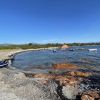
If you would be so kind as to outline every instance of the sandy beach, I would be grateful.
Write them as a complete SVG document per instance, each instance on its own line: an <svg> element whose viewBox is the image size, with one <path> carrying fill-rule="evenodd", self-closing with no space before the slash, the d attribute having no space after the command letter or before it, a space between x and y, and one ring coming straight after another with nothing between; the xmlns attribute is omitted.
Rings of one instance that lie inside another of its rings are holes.
<svg viewBox="0 0 100 100"><path fill-rule="evenodd" d="M9 59L9 56L16 53L23 52L26 50L19 49L15 49L13 50L0 50L0 60Z"/></svg>
<svg viewBox="0 0 100 100"><path fill-rule="evenodd" d="M4 50L0 50L0 60L10 59L9 58L9 56L14 54L28 51L38 50L49 49L57 49L59 47L50 47L48 48L44 48L32 49L25 49L27 50L19 49L12 49Z"/></svg>

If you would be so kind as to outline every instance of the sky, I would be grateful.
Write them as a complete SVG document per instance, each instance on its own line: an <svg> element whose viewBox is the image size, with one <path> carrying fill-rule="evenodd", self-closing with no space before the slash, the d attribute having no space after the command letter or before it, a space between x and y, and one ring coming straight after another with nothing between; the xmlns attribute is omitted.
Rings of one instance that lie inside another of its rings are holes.
<svg viewBox="0 0 100 100"><path fill-rule="evenodd" d="M0 0L0 43L30 43L28 42L37 43L51 43L49 42L56 43L63 43L82 42L100 42L100 0Z"/></svg>

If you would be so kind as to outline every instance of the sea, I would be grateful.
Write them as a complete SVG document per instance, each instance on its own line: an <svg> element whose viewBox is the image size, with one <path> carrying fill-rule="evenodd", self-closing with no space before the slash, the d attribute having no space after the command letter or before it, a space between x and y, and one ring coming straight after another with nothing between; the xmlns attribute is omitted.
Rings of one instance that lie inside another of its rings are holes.
<svg viewBox="0 0 100 100"><path fill-rule="evenodd" d="M78 66L82 69L94 70L95 71L100 71L100 46L74 46L72 47L71 47L67 49L63 50L59 49L54 50L50 49L39 50L29 51L16 54L13 62L12 65L14 68L26 71L36 72L35 73L47 72L52 68L52 64L64 63L68 63L73 64ZM89 49L97 49L97 51L89 51Z"/></svg>

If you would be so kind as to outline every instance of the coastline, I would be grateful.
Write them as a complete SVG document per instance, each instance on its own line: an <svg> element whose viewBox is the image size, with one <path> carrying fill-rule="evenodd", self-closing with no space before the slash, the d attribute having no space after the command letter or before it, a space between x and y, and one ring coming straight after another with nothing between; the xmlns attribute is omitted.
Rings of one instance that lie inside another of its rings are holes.
<svg viewBox="0 0 100 100"><path fill-rule="evenodd" d="M26 72L22 72L17 70L6 68L1 68L0 71L0 100L87 100L86 97L91 98L93 98L88 100L95 100L95 99L99 100L100 96L99 94L100 94L99 82L100 77L96 76L96 81L94 78L94 74L89 72L74 71L72 70L68 72L60 73L58 75L58 73L38 74L30 73ZM75 68L76 70L76 67L74 66L70 69ZM92 89L91 85L95 86ZM67 64L66 67L68 68ZM61 65L60 65L60 66L64 67ZM56 68L58 68L57 66Z"/></svg>
<svg viewBox="0 0 100 100"><path fill-rule="evenodd" d="M31 49L24 49L26 50L20 49L12 49L4 50L0 50L0 60L4 60L9 59L11 58L9 56L18 54L19 53L30 51L41 50L51 49L49 50L53 49L57 49L59 47L48 47L50 48L45 48Z"/></svg>
<svg viewBox="0 0 100 100"><path fill-rule="evenodd" d="M48 73L34 73L27 71L22 71L18 69L8 68L1 68L0 71L0 96L0 100L40 100L86 100L86 96L89 98L97 99L100 98L99 93L100 95L100 80L99 82L100 77L94 72L87 71L83 71L78 68L78 66L71 64L54 64L53 67L53 71L52 71ZM0 52L3 58L4 56L6 60L10 55L15 55L18 53L30 51L48 49L55 49L53 48L40 48L38 49L30 49L24 50L20 49L8 50L1 50ZM67 70L66 72L65 70L66 68ZM63 71L61 72L62 69L64 72Z"/></svg>

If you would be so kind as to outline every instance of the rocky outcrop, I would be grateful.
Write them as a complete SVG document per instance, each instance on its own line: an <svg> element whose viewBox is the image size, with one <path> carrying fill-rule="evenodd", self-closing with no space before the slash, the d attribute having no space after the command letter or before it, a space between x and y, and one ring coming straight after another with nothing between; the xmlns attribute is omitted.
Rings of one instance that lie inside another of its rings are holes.
<svg viewBox="0 0 100 100"><path fill-rule="evenodd" d="M51 80L48 80L48 84L44 84L43 81L43 80L46 81L45 79L40 80L35 78L33 79L34 78L29 78L25 76L22 72L17 71L4 68L2 69L0 69L0 100L61 100L58 98L60 98L57 94L56 90L57 86L57 84Z"/></svg>
<svg viewBox="0 0 100 100"><path fill-rule="evenodd" d="M50 80L50 79L56 81L58 81L60 85L64 86L69 85L74 85L79 83L80 81L81 83L82 78L79 78L67 75L62 75L48 74L36 74L30 73L26 73L24 74L28 77L38 78Z"/></svg>
<svg viewBox="0 0 100 100"><path fill-rule="evenodd" d="M75 100L77 95L78 95L79 90L78 89L77 85L73 86L67 85L68 86L63 86L62 88L62 92L65 98L68 98L65 100L69 99L70 100Z"/></svg>
<svg viewBox="0 0 100 100"><path fill-rule="evenodd" d="M89 90L89 91L84 92L81 97L81 100L99 100L100 98L100 91L93 90Z"/></svg>
<svg viewBox="0 0 100 100"><path fill-rule="evenodd" d="M69 48L69 46L65 44L63 45L62 45L61 49L64 49L62 50L67 49Z"/></svg>
<svg viewBox="0 0 100 100"><path fill-rule="evenodd" d="M93 75L93 74L89 72L76 71L72 72L74 71L67 71L61 74L55 74L57 73L53 74L34 74L26 73L24 74L28 77L39 78L43 79L47 79L46 81L42 81L40 82L47 85L48 84L48 80L53 80L57 85L56 91L59 96L61 100L68 100L66 99L72 100L77 100L76 98L78 97L76 96L79 96L78 100L81 100L82 97L83 99L83 95L78 95L79 93L81 94L85 91L83 90L88 90L90 88L89 85L89 84L93 85L89 82L92 81L94 81L87 78Z"/></svg>
<svg viewBox="0 0 100 100"><path fill-rule="evenodd" d="M34 74L30 75L29 73L25 73L26 76L28 77L39 78L44 79L48 79L43 81L43 80L40 82L46 85L48 84L48 80L53 80L53 81L57 86L56 91L59 96L61 100L65 100L69 99L73 100L72 99L74 100L78 94L79 90L78 91L79 86L78 88L79 85L78 84L83 80L81 78L73 77L74 76L63 75L49 74Z"/></svg>
<svg viewBox="0 0 100 100"><path fill-rule="evenodd" d="M92 73L88 72L75 71L71 71L73 72L69 72L66 74L72 76L76 76L79 77L77 76L82 77L88 77L92 75Z"/></svg>
<svg viewBox="0 0 100 100"><path fill-rule="evenodd" d="M92 77L93 74L89 72L76 71L76 72L71 71L67 71L61 74L62 73L58 74L36 74L25 72L24 73L20 72L20 71L3 68L1 69L0 70L0 100L99 100L100 96L100 90L99 85L100 85L100 81L97 82L99 82L97 85L96 83L98 79L100 79L100 77ZM98 88L97 86L98 84ZM94 90L91 90L92 89Z"/></svg>

